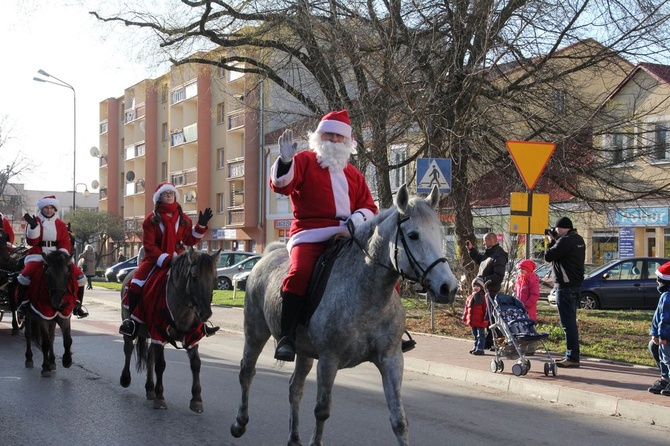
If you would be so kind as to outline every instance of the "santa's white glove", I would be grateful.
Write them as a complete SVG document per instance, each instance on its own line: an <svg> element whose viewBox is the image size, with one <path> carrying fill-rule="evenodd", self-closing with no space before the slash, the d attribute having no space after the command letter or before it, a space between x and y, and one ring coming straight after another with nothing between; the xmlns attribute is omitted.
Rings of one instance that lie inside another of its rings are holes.
<svg viewBox="0 0 670 446"><path fill-rule="evenodd" d="M356 212L350 216L347 220L347 227L350 221L354 228L355 228L359 227L362 223L366 221L366 219L364 215L360 212Z"/></svg>
<svg viewBox="0 0 670 446"><path fill-rule="evenodd" d="M288 129L283 132L278 141L281 157L282 162L286 163L290 163L294 157L297 147L297 143L293 141L293 130Z"/></svg>

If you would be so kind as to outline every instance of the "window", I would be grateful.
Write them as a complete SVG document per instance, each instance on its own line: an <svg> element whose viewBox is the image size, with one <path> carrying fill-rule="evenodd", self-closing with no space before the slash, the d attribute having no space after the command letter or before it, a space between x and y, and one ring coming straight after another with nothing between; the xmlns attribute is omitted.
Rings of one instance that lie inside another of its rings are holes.
<svg viewBox="0 0 670 446"><path fill-rule="evenodd" d="M224 212L225 194L221 193L217 193L216 198L216 212L220 214Z"/></svg>
<svg viewBox="0 0 670 446"><path fill-rule="evenodd" d="M169 88L167 83L163 83L161 87L161 99L162 103L163 103L167 102L169 94Z"/></svg>
<svg viewBox="0 0 670 446"><path fill-rule="evenodd" d="M224 103L222 102L218 104L217 105L217 124L221 124L225 123L225 110Z"/></svg>
<svg viewBox="0 0 670 446"><path fill-rule="evenodd" d="M168 163L166 162L162 162L161 165L161 180L162 182L166 182L168 178Z"/></svg>
<svg viewBox="0 0 670 446"><path fill-rule="evenodd" d="M391 165L397 165L405 161L406 157L407 147L404 145L392 145L389 152L389 161ZM405 166L395 169L390 172L390 177L391 189L394 191L398 189L402 184L406 182L406 167Z"/></svg>
<svg viewBox="0 0 670 446"><path fill-rule="evenodd" d="M225 155L224 148L220 148L218 149L217 150L217 164L216 166L217 170L223 169L225 166Z"/></svg>
<svg viewBox="0 0 670 446"><path fill-rule="evenodd" d="M566 91L557 89L553 91L554 103L554 111L555 115L560 116L565 116Z"/></svg>
<svg viewBox="0 0 670 446"><path fill-rule="evenodd" d="M169 136L168 128L168 124L169 123L165 122L161 124L161 129L162 141L167 141Z"/></svg>
<svg viewBox="0 0 670 446"><path fill-rule="evenodd" d="M653 156L655 160L670 160L670 155L669 151L670 147L668 147L669 143L667 135L668 131L668 123L659 123L655 125L654 132L655 136Z"/></svg>
<svg viewBox="0 0 670 446"><path fill-rule="evenodd" d="M627 161L631 161L634 157L633 148L633 139L630 134L622 133L619 133L612 135L612 159L615 164L621 164Z"/></svg>

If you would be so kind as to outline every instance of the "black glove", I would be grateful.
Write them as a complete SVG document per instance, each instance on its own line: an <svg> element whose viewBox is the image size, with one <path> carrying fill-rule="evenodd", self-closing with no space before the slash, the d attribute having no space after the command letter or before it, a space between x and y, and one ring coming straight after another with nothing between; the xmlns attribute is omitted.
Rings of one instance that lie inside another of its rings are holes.
<svg viewBox="0 0 670 446"><path fill-rule="evenodd" d="M199 225L203 227L207 226L208 221L212 218L213 214L212 210L209 207L204 210L199 212L198 225Z"/></svg>
<svg viewBox="0 0 670 446"><path fill-rule="evenodd" d="M25 213L24 216L24 218L29 225L31 229L35 229L38 225L37 219L35 216L31 216L29 213Z"/></svg>

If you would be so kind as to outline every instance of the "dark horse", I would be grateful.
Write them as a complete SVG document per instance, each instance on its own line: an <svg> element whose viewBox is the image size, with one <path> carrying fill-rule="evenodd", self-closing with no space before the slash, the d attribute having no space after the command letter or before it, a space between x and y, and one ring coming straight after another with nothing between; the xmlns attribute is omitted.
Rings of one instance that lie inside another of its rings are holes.
<svg viewBox="0 0 670 446"><path fill-rule="evenodd" d="M25 317L25 335L26 341L25 364L27 368L33 368L33 356L31 348L31 342L40 347L43 355L43 359L41 375L45 378L51 376L51 372L56 370L56 363L54 349L55 330L56 324L60 327L63 339L64 353L62 359L63 367L68 368L72 365L71 347L72 343L71 328L71 316L77 291L67 289L70 283L72 263L70 256L62 251L53 251L48 254L43 254L44 264L41 275L32 278L32 282L28 291L31 295L31 303Z"/></svg>
<svg viewBox="0 0 670 446"><path fill-rule="evenodd" d="M353 238L337 256L322 298L306 327L297 328L295 368L289 384L290 419L289 445L300 445L299 422L299 406L306 378L312 367L314 359L318 359L317 372L317 401L315 409L316 425L311 441L311 445L321 445L325 421L330 416L332 388L338 369L353 367L367 361L374 363L381 375L392 428L400 445L409 445L408 425L401 398L401 388L404 362L400 344L405 325L405 311L393 287L401 276L420 283L427 289L433 300L448 303L453 301L458 284L441 251L443 239L440 222L433 208L438 204L439 193L436 187L427 199L410 198L404 184L396 194L396 206L386 210L356 229ZM269 338L279 336L281 307L280 287L289 267L288 253L284 245L277 249L268 248L249 276L245 295L244 320L245 343L239 378L242 394L235 423L231 427L232 436L239 437L245 432L248 421L249 392L258 357Z"/></svg>
<svg viewBox="0 0 670 446"><path fill-rule="evenodd" d="M151 298L166 305L141 325L136 340L124 335L124 347L125 361L120 380L122 387L127 388L131 382L130 364L133 350L136 350L138 372L146 368L145 390L147 399L154 401L154 409L166 409L167 405L163 394L163 376L166 366L164 351L164 341L170 342L176 347L176 342L186 343L192 377L190 409L198 413L203 412L200 381L201 362L197 342L188 346L189 338L204 328L203 324L212 316L211 303L217 279L216 264L220 251L211 255L191 249L173 258L167 277L163 274L162 279L167 281L167 286L158 287L166 290L164 295ZM145 293L150 285L151 280L161 280L158 274L154 274L145 285ZM122 319L130 317L128 309L122 306ZM148 347L149 341L158 333L161 339L154 339ZM157 380L154 385L154 368ZM147 295L142 300L148 300ZM160 334L165 326L165 331Z"/></svg>
<svg viewBox="0 0 670 446"><path fill-rule="evenodd" d="M12 313L12 335L18 335L23 326L23 321L17 317L16 286L16 278L20 273L24 265L24 260L28 250L27 248L22 246L17 247L10 251L7 246L8 239L8 235L4 230L0 229L0 320L2 320L3 312L8 311Z"/></svg>

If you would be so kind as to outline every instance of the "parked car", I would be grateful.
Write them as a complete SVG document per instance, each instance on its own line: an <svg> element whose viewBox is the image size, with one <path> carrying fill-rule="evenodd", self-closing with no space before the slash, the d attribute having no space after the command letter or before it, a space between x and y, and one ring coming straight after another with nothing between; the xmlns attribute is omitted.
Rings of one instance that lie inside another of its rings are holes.
<svg viewBox="0 0 670 446"><path fill-rule="evenodd" d="M255 265L261 257L260 255L253 255L255 256L247 257L237 264L224 268L217 268L217 289L222 290L232 290L233 284L233 275L246 271L250 271Z"/></svg>
<svg viewBox="0 0 670 446"><path fill-rule="evenodd" d="M116 277L118 282L122 283L126 276L130 273L134 271L139 267L135 266L130 266L132 267L123 268L118 272Z"/></svg>
<svg viewBox="0 0 670 446"><path fill-rule="evenodd" d="M239 290L244 291L246 291L246 285L247 279L251 271L243 271L245 272L238 273L234 275L232 279L233 283L233 287L235 287Z"/></svg>
<svg viewBox="0 0 670 446"><path fill-rule="evenodd" d="M132 267L138 267L138 257L136 256L123 262L120 262L108 268L105 272L105 277L108 282L117 282L118 280L117 275L122 269Z"/></svg>
<svg viewBox="0 0 670 446"><path fill-rule="evenodd" d="M614 260L602 266L587 274L582 285L579 308L588 309L655 309L661 294L657 290L657 285L655 272L658 267L670 260L666 258L646 257L636 257ZM547 298L551 306L556 304L555 288Z"/></svg>
<svg viewBox="0 0 670 446"><path fill-rule="evenodd" d="M230 267L239 263L246 258L254 256L258 256L260 254L250 252L238 251L221 251L219 258L217 262L217 268L223 268Z"/></svg>

